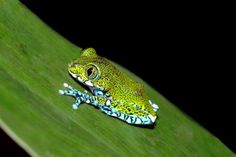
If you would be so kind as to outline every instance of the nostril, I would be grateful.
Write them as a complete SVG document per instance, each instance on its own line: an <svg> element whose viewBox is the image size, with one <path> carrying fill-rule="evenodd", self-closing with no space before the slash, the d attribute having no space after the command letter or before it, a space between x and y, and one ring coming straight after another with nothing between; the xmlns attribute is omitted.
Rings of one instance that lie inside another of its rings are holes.
<svg viewBox="0 0 236 157"><path fill-rule="evenodd" d="M76 67L76 64L72 63L67 66L69 67Z"/></svg>

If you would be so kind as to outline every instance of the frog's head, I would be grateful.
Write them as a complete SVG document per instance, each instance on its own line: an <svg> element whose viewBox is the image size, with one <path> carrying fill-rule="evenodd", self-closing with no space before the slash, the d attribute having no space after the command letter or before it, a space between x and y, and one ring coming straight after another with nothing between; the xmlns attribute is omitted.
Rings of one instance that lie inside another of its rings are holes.
<svg viewBox="0 0 236 157"><path fill-rule="evenodd" d="M91 48L86 48L88 49L83 50L80 57L68 65L68 70L70 75L75 79L81 83L89 88L94 95L107 96L106 92L109 88L110 85L107 83L106 78L107 78L106 71L109 71L111 65L108 60L104 58L97 55L95 49Z"/></svg>

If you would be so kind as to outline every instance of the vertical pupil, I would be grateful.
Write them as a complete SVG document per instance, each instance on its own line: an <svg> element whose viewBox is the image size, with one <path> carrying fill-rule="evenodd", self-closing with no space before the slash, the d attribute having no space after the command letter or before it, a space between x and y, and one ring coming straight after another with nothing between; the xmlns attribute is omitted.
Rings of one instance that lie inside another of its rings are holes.
<svg viewBox="0 0 236 157"><path fill-rule="evenodd" d="M87 71L87 75L90 76L93 72L93 68L89 68Z"/></svg>

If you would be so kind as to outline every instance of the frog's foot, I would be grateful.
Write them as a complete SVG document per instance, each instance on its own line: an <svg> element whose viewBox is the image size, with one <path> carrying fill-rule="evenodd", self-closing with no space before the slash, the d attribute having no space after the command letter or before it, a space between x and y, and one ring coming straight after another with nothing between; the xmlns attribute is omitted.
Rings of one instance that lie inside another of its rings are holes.
<svg viewBox="0 0 236 157"><path fill-rule="evenodd" d="M76 98L77 97L83 94L80 92L80 91L73 88L69 85L66 83L63 84L65 88L68 88L68 90L59 90L59 94L64 95L72 96Z"/></svg>
<svg viewBox="0 0 236 157"><path fill-rule="evenodd" d="M76 92L72 90L59 90L59 94L64 95L66 95L76 97Z"/></svg>
<svg viewBox="0 0 236 157"><path fill-rule="evenodd" d="M80 90L75 89L66 83L64 83L63 86L69 90L59 90L59 94L64 95L71 96L75 98L76 100L74 104L73 103L72 108L76 110L77 108L78 110L78 106L83 102L91 104L95 106L99 105L98 104L98 101L96 100L94 96L89 95L87 91L85 90L84 92L78 91Z"/></svg>
<svg viewBox="0 0 236 157"><path fill-rule="evenodd" d="M79 106L81 103L80 97L77 97L75 102L72 106L73 109L76 110L77 110Z"/></svg>
<svg viewBox="0 0 236 157"><path fill-rule="evenodd" d="M149 102L155 112L157 112L159 110L159 106L155 104L150 100L149 101Z"/></svg>
<svg viewBox="0 0 236 157"><path fill-rule="evenodd" d="M68 85L67 83L63 83L63 85L66 89L67 88L71 90L74 90L72 86Z"/></svg>

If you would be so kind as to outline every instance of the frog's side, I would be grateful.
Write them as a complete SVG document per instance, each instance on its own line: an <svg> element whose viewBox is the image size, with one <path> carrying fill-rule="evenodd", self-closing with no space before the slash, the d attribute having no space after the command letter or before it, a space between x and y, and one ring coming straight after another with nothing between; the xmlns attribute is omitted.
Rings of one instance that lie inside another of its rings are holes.
<svg viewBox="0 0 236 157"><path fill-rule="evenodd" d="M85 102L93 105L97 107L102 111L111 116L116 117L128 123L133 124L146 125L150 125L154 123L157 117L156 113L158 109L157 105L152 103L147 97L144 92L144 89L142 85L131 79L126 75L120 71L108 60L102 57L98 56L93 48L88 48L83 51L79 59L73 61L68 67L69 74L75 79L86 86L90 89L93 95L89 95L85 90L85 92L81 92L73 88L67 84L63 85L69 89L67 90L61 90L59 91L61 94L73 96L76 100L75 104L73 104L73 108L76 110L81 102Z"/></svg>

